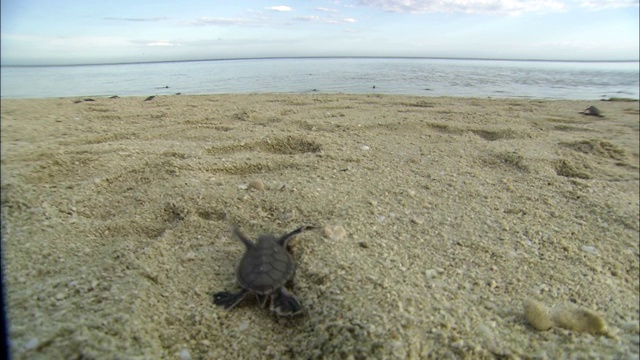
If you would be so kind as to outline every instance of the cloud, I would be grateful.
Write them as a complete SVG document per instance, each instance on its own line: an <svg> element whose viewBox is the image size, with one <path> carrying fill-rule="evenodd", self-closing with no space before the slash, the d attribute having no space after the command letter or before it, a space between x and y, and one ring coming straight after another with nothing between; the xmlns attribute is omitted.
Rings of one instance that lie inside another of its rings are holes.
<svg viewBox="0 0 640 360"><path fill-rule="evenodd" d="M294 16L293 18L294 20L305 21L318 21L322 19L318 16Z"/></svg>
<svg viewBox="0 0 640 360"><path fill-rule="evenodd" d="M181 44L168 42L164 41L156 41L154 42L146 43L145 46L148 46L155 47L153 46L166 47L181 46Z"/></svg>
<svg viewBox="0 0 640 360"><path fill-rule="evenodd" d="M554 12L566 10L567 6L562 1L552 0L450 0L446 1L436 0L360 0L359 4L365 6L377 8L392 12L407 13L450 13L454 12L458 13L479 14L499 14L516 15L525 12Z"/></svg>
<svg viewBox="0 0 640 360"><path fill-rule="evenodd" d="M328 17L312 16L294 16L293 19L295 20L309 22L315 22L331 24L356 23L358 21L354 18L341 18L333 16Z"/></svg>
<svg viewBox="0 0 640 360"><path fill-rule="evenodd" d="M325 12L336 13L338 12L338 10L329 8L320 7L316 7L314 10Z"/></svg>
<svg viewBox="0 0 640 360"><path fill-rule="evenodd" d="M596 0L592 1L581 1L580 6L586 8L593 10L598 10L615 8L634 7L639 7L640 0Z"/></svg>
<svg viewBox="0 0 640 360"><path fill-rule="evenodd" d="M289 12L294 10L294 9L288 6L281 5L279 6L275 6L267 7L266 9L279 12Z"/></svg>
<svg viewBox="0 0 640 360"><path fill-rule="evenodd" d="M253 22L252 20L243 18L229 18L207 17L200 17L188 23L188 25L195 26L224 26L243 25L247 25Z"/></svg>
<svg viewBox="0 0 640 360"><path fill-rule="evenodd" d="M166 20L170 19L167 17L162 17L142 18L127 18L109 17L105 17L104 20L115 21L136 22L153 22Z"/></svg>

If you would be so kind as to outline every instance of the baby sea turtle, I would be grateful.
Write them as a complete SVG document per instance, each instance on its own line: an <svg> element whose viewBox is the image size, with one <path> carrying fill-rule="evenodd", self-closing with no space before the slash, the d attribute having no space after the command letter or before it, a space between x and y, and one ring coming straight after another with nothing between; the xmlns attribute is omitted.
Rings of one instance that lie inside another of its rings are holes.
<svg viewBox="0 0 640 360"><path fill-rule="evenodd" d="M590 106L580 113L582 114L599 117L603 117L600 110L596 107L594 106Z"/></svg>
<svg viewBox="0 0 640 360"><path fill-rule="evenodd" d="M226 309L231 309L245 298L249 293L254 293L263 307L269 298L271 299L270 309L278 315L285 316L292 316L298 314L302 311L301 307L295 296L284 287L286 282L294 276L295 266L292 257L286 249L287 244L295 235L313 227L303 226L279 237L269 234L259 236L255 244L234 226L233 233L246 245L246 250L237 269L237 280L242 289L234 293L223 291L214 294L214 303Z"/></svg>

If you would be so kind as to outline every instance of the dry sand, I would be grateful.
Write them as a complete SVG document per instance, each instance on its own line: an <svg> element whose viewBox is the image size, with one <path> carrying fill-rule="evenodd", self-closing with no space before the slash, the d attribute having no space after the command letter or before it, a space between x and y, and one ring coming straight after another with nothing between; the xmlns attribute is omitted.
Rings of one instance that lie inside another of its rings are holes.
<svg viewBox="0 0 640 360"><path fill-rule="evenodd" d="M639 102L554 101L311 94L307 95L254 95L160 96L148 102L139 97L73 102L77 99L2 100L2 241L10 321L11 348L16 359L219 359L520 358L639 358ZM234 223L252 238L264 232L283 233L304 224L321 226L296 237L291 248L298 267L292 290L306 309L304 315L294 319L278 318L251 299L229 312L213 306L211 292L236 289L234 271L244 248L228 229ZM599 326L590 334L588 323L571 330L572 314L577 314ZM597 105L605 118L578 114L589 105ZM555 319L535 320L535 314L551 314ZM575 309L559 315L557 309L570 305ZM532 310L533 319L525 319L525 309Z"/></svg>

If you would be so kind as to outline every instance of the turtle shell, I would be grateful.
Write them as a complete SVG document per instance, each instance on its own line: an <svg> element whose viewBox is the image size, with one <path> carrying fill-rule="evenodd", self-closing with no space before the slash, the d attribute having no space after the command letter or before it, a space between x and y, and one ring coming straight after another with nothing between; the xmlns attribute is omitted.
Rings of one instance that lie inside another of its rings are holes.
<svg viewBox="0 0 640 360"><path fill-rule="evenodd" d="M237 274L238 281L241 287L255 292L261 294L267 294L283 286L294 274L294 265L292 257L282 245L278 243L279 239L271 235L264 235L259 237L256 243L252 246L248 247L240 262Z"/></svg>

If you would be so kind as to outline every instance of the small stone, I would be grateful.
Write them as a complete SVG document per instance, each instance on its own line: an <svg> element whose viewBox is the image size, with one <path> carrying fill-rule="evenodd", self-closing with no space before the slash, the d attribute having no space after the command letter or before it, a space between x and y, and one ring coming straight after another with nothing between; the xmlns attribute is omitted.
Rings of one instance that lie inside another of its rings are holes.
<svg viewBox="0 0 640 360"><path fill-rule="evenodd" d="M23 349L29 351L27 350L32 350L37 348L40 344L39 340L37 338L33 338L28 341L28 342L24 344Z"/></svg>
<svg viewBox="0 0 640 360"><path fill-rule="evenodd" d="M437 274L437 270L435 269L428 269L426 270L425 271L425 275L427 278L428 279L433 279Z"/></svg>
<svg viewBox="0 0 640 360"><path fill-rule="evenodd" d="M263 191L265 190L265 186L263 182L260 180L252 180L248 185L248 189L250 190L259 191Z"/></svg>
<svg viewBox="0 0 640 360"><path fill-rule="evenodd" d="M247 321L243 321L238 327L238 328L240 331L244 331L249 328L249 322Z"/></svg>
<svg viewBox="0 0 640 360"><path fill-rule="evenodd" d="M183 257L183 261L191 261L195 259L196 258L196 254L192 252L189 252Z"/></svg>
<svg viewBox="0 0 640 360"><path fill-rule="evenodd" d="M595 255L598 252L596 248L592 246L584 245L580 249L588 253L593 254Z"/></svg>
<svg viewBox="0 0 640 360"><path fill-rule="evenodd" d="M346 231L343 226L337 225L335 226L325 226L323 229L323 236L332 240L338 240L342 238L346 235Z"/></svg>
<svg viewBox="0 0 640 360"><path fill-rule="evenodd" d="M289 211L284 211L279 214L279 216L278 216L280 221L285 223L290 221L295 218L296 212L293 210Z"/></svg>
<svg viewBox="0 0 640 360"><path fill-rule="evenodd" d="M370 149L371 148L367 145L364 145L364 144L360 146L360 148L362 151L366 151Z"/></svg>
<svg viewBox="0 0 640 360"><path fill-rule="evenodd" d="M523 305L524 307L524 314L525 318L536 330L543 331L549 330L550 328L554 326L554 322L551 316L550 310L543 304L534 300L529 299L524 301Z"/></svg>
<svg viewBox="0 0 640 360"><path fill-rule="evenodd" d="M182 360L191 360L191 356L189 350L185 348L181 350L179 354L179 358Z"/></svg>

